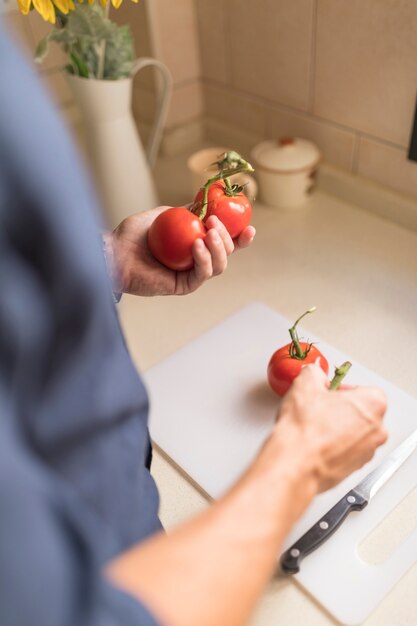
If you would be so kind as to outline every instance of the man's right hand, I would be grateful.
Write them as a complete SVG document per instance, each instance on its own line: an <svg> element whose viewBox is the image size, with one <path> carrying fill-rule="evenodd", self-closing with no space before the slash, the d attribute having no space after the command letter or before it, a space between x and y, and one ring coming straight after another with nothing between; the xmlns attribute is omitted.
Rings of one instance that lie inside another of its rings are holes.
<svg viewBox="0 0 417 626"><path fill-rule="evenodd" d="M304 368L283 401L276 427L271 439L285 440L288 444L293 441L292 463L300 452L306 464L310 464L316 479L318 491L323 491L335 485L355 470L359 468L372 458L377 448L387 440L387 434L382 422L386 409L386 400L383 392L375 388L358 387L345 390L332 391L328 390L328 381L321 368L315 365L309 365Z"/></svg>

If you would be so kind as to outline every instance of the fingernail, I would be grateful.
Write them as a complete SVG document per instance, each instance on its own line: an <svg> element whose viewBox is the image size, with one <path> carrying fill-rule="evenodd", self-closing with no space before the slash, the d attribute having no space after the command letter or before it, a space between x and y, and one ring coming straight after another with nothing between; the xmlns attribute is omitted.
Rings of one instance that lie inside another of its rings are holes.
<svg viewBox="0 0 417 626"><path fill-rule="evenodd" d="M199 237L196 241L196 244L197 250L202 251L204 247L204 243L202 239L200 238Z"/></svg>
<svg viewBox="0 0 417 626"><path fill-rule="evenodd" d="M213 241L216 243L220 242L220 236L218 232L214 229L213 228L212 234L213 232L212 237Z"/></svg>

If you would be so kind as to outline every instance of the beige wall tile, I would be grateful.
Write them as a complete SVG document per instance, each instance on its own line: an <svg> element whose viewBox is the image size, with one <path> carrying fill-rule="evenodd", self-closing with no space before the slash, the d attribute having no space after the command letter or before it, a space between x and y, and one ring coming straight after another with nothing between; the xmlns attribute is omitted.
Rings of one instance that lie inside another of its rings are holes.
<svg viewBox="0 0 417 626"><path fill-rule="evenodd" d="M203 91L201 81L195 81L191 83L174 87L172 94L165 127L169 129L202 117L204 108L203 103ZM154 120L157 101L156 92L142 89L135 89L133 96L133 109L135 117L139 120L148 124L152 124Z"/></svg>
<svg viewBox="0 0 417 626"><path fill-rule="evenodd" d="M395 190L412 195L417 196L417 163L413 161L408 160L406 151L366 138L361 138L360 143L359 150L358 173Z"/></svg>
<svg viewBox="0 0 417 626"><path fill-rule="evenodd" d="M203 77L225 83L229 81L230 71L229 66L230 62L228 40L226 32L225 17L226 6L225 0L196 0L197 15L199 31L199 38Z"/></svg>
<svg viewBox="0 0 417 626"><path fill-rule="evenodd" d="M161 153L165 156L172 156L181 153L191 148L194 149L196 145L200 145L205 140L204 129L201 120L195 120L174 128L165 131L163 137L161 144ZM183 199L178 201L171 195L170 197L166 197L166 201L168 204L174 202L181 203L189 200Z"/></svg>
<svg viewBox="0 0 417 626"><path fill-rule="evenodd" d="M229 88L209 83L205 83L204 88L204 98L207 113L209 117L218 119L229 123L246 131L252 132L262 136L264 133L264 123L265 115L264 106L258 101L252 98L248 95L244 95Z"/></svg>
<svg viewBox="0 0 417 626"><path fill-rule="evenodd" d="M185 85L179 85L174 87L167 119L166 126L169 129L199 118L203 115L204 108L203 99L203 91L201 81L196 81Z"/></svg>
<svg viewBox="0 0 417 626"><path fill-rule="evenodd" d="M27 22L27 16L21 15L19 11L14 11L4 15L3 19L6 27L9 28L16 42L24 53L27 58L33 58L34 44Z"/></svg>
<svg viewBox="0 0 417 626"><path fill-rule="evenodd" d="M32 54L40 40L44 38L52 29L52 25L47 22L35 11L31 11L26 17L27 23L32 35L33 44ZM60 46L54 42L50 42L48 54L40 67L44 70L49 70L55 68L59 68L67 64L67 55L62 50Z"/></svg>
<svg viewBox="0 0 417 626"><path fill-rule="evenodd" d="M147 88L139 87L134 86L132 103L134 115L137 119L143 122L151 123L154 118L154 114L156 106L156 92Z"/></svg>
<svg viewBox="0 0 417 626"><path fill-rule="evenodd" d="M232 84L240 89L276 102L305 110L308 104L310 59L312 30L313 0L227 0L226 4L228 12L227 34L230 39L231 49Z"/></svg>
<svg viewBox="0 0 417 626"><path fill-rule="evenodd" d="M264 138L256 134L222 121L210 117L205 120L205 124L206 138L214 142L220 147L225 147L236 150L246 159L250 160L250 153L252 148Z"/></svg>
<svg viewBox="0 0 417 626"><path fill-rule="evenodd" d="M314 111L319 115L403 146L407 145L410 133L416 93L417 61L417 1L411 0L318 0L318 8Z"/></svg>
<svg viewBox="0 0 417 626"><path fill-rule="evenodd" d="M296 136L308 139L316 143L322 153L325 160L343 168L351 169L353 157L355 138L354 133L334 126L323 121L314 119L307 115L294 113L275 107L267 106L265 110L266 114L266 130L268 138L273 139L288 135Z"/></svg>
<svg viewBox="0 0 417 626"><path fill-rule="evenodd" d="M147 2L150 10L150 21L155 43L155 52L160 60L169 67L175 83L198 78L201 74L201 67L197 28L197 21L195 5L193 0L151 0Z"/></svg>
<svg viewBox="0 0 417 626"><path fill-rule="evenodd" d="M41 74L43 82L49 91L55 103L59 106L63 106L67 105L73 101L73 97L68 84L62 71L58 70L47 73L43 73Z"/></svg>

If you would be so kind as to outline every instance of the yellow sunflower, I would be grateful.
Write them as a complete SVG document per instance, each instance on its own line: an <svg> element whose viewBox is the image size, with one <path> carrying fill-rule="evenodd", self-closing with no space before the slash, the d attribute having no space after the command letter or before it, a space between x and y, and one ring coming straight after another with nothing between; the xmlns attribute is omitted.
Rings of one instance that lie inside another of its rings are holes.
<svg viewBox="0 0 417 626"><path fill-rule="evenodd" d="M23 15L27 15L32 7L47 21L53 24L55 24L56 19L55 8L56 6L62 13L66 14L75 8L73 0L17 0L18 5L20 10ZM117 9L121 5L123 0L111 0L111 4ZM102 7L106 6L109 0L99 0ZM88 0L88 4L94 4L95 0ZM139 3L139 0L131 0L135 3ZM82 4L83 0L77 0Z"/></svg>

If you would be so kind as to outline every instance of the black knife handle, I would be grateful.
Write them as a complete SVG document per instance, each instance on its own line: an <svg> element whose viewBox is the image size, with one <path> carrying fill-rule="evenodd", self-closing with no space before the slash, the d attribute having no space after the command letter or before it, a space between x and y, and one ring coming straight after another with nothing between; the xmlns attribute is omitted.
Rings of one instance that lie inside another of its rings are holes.
<svg viewBox="0 0 417 626"><path fill-rule="evenodd" d="M369 503L366 499L353 489L340 500L313 526L295 543L286 551L282 555L280 562L283 571L289 574L294 574L299 571L301 560L307 555L316 549L332 535L342 523L351 511L356 510L361 510Z"/></svg>

